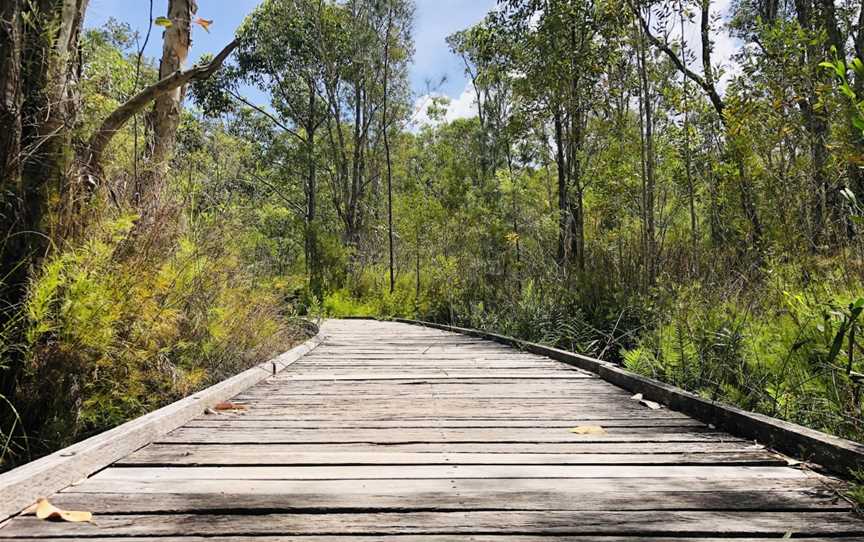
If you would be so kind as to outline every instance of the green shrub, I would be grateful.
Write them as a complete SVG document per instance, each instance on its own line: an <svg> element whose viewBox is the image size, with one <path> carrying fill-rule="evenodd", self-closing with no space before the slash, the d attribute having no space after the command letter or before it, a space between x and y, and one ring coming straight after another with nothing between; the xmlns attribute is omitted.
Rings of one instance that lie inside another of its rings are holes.
<svg viewBox="0 0 864 542"><path fill-rule="evenodd" d="M229 376L284 349L302 333L287 318L282 292L273 281L258 280L237 252L244 243L227 241L235 224L201 224L206 234L193 230L172 237L151 239L160 249L145 253L130 253L125 249L134 235L137 243L146 243L147 232L133 232L134 215L97 223L84 237L86 241L55 253L32 281L24 312L26 319L26 369L16 400L26 427L31 428L30 447L35 453L50 450L131 419Z"/></svg>

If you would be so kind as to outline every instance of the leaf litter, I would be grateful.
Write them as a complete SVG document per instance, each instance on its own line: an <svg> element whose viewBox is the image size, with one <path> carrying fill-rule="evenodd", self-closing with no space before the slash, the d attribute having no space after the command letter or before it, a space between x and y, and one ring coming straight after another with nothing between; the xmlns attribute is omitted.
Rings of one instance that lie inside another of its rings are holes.
<svg viewBox="0 0 864 542"><path fill-rule="evenodd" d="M584 426L578 426L570 429L571 434L572 433L584 435L604 435L608 434L605 429L601 426L589 425Z"/></svg>
<svg viewBox="0 0 864 542"><path fill-rule="evenodd" d="M93 523L93 514L88 511L67 511L55 506L49 502L47 498L41 497L37 499L35 510L35 514L38 519L50 521L81 522L86 522Z"/></svg>

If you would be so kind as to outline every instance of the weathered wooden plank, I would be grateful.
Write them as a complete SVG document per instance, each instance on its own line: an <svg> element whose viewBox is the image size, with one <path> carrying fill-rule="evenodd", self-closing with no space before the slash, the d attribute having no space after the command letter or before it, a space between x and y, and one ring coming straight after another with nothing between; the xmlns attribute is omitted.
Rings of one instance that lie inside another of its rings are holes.
<svg viewBox="0 0 864 542"><path fill-rule="evenodd" d="M786 461L779 456L759 451L704 453L583 454L552 454L534 453L530 454L480 453L390 453L381 451L351 452L326 452L314 451L277 452L256 448L252 451L240 450L223 450L218 447L202 445L178 447L159 446L148 451L143 450L116 463L120 466L169 465L247 465L364 465L481 464L485 465L502 464L540 464L561 465L566 464L603 465L607 464L626 465L707 465L724 464L747 465L787 465ZM162 448L164 452L155 451Z"/></svg>
<svg viewBox="0 0 864 542"><path fill-rule="evenodd" d="M216 443L231 444L252 443L340 443L359 442L382 443L435 442L528 442L547 443L570 442L720 442L735 439L724 434L707 430L701 432L695 428L664 427L660 428L608 428L607 434L577 434L565 429L549 428L537 428L517 430L501 430L480 428L402 429L396 431L389 429L362 429L326 430L285 428L264 430L226 427L219 428L182 427L166 435L153 440L159 443Z"/></svg>
<svg viewBox="0 0 864 542"><path fill-rule="evenodd" d="M442 413L442 420L452 420L453 426L443 422L440 426L459 427L483 426L487 422L494 422L496 427L560 427L559 422L568 427L588 424L595 425L622 423L635 426L650 426L655 422L661 426L665 420L670 426L683 419L680 415L665 411L648 413L630 412L602 412L592 413L587 411L575 412L543 412L523 417L515 415L512 411L502 412L470 412L460 418L451 413ZM435 427L436 418L416 413L400 413L396 411L366 411L340 415L335 411L318 412L293 409L278 408L276 409L258 409L236 412L223 412L209 416L218 416L222 419L245 419L265 421L292 419L302 424L311 424L315 427L339 426L339 420L345 420L344 427L368 425L373 428L379 423L389 427L412 426L414 422L429 422L425 425ZM545 418L548 424L538 420L539 415ZM564 422L573 421L572 425Z"/></svg>
<svg viewBox="0 0 864 542"><path fill-rule="evenodd" d="M470 535L449 534L440 536L434 535L407 535L339 536L338 541L343 542L634 542L634 537L602 536L574 536ZM287 536L274 535L252 536L229 536L219 536L218 541L231 542L333 542L334 538L330 535L320 536L311 535ZM214 538L193 536L187 537L136 537L132 539L124 537L117 538L100 536L87 539L103 542L180 542L213 542ZM650 538L650 542L765 542L765 537L755 538L725 537L724 538L682 537L675 538L657 537ZM813 537L795 538L800 542L860 542L860 538L836 537L827 538L821 537ZM80 538L53 538L47 539L55 542L80 541ZM21 538L18 542L44 542L46 538Z"/></svg>
<svg viewBox="0 0 864 542"><path fill-rule="evenodd" d="M410 405L403 408L397 408L384 401L358 402L353 410L325 405L308 408L294 406L249 404L240 416L295 417L299 419L306 417L326 418L340 415L348 419L385 418L398 419L427 417L431 414L449 418L462 417L471 418L492 416L519 419L555 418L598 419L619 419L626 416L653 417L663 417L662 413L648 412L648 409L637 406L597 405L550 405L546 404L518 406L514 405L496 407L477 405L473 406L455 407L446 400L442 400L438 403L434 403L427 408L410 408Z"/></svg>
<svg viewBox="0 0 864 542"><path fill-rule="evenodd" d="M245 393L234 398L239 401L258 402L265 401L278 404L289 402L322 403L327 403L330 398L337 401L367 401L371 399L381 399L408 400L413 396L419 400L428 401L454 401L470 399L475 404L488 404L495 401L506 403L519 400L530 401L538 401L548 399L550 403L563 402L581 404L612 404L617 401L625 401L627 396L606 395L595 392L576 394L569 396L564 394L554 395L547 393L517 392L511 393L501 392L497 395L489 394L449 393L424 392L420 389L414 394L406 392L390 394L384 393L340 394L319 394L307 393L303 394L285 393L262 394L257 389L255 393ZM645 405L633 404L631 406L644 409Z"/></svg>
<svg viewBox="0 0 864 542"><path fill-rule="evenodd" d="M532 380L565 379L568 380L592 377L578 373L567 371L547 371L543 372L534 370L497 372L493 375L475 370L467 371L446 371L442 370L435 372L429 370L421 371L407 371L400 372L382 372L374 374L352 371L317 371L295 372L276 380L295 381L348 380L393 380L416 379L438 380L479 379L491 378L498 379L502 378Z"/></svg>
<svg viewBox="0 0 864 542"><path fill-rule="evenodd" d="M583 378L569 379L527 379L501 377L501 373L496 372L487 375L483 378L436 379L432 380L417 378L407 375L400 378L385 381L373 380L363 380L349 381L345 380L321 381L290 381L290 389L333 388L339 389L352 387L407 386L415 386L428 385L436 389L452 386L472 385L492 387L507 384L514 386L535 386L546 385L558 390L558 386L567 387L571 386L600 385L606 384L605 390L616 391L620 389L606 383L595 376L587 375ZM268 385L281 387L286 390L286 383L281 374L267 381Z"/></svg>
<svg viewBox="0 0 864 542"><path fill-rule="evenodd" d="M150 444L120 461L120 464L133 464L137 461L153 461L162 462L162 458L180 461L187 457L192 462L197 457L228 461L234 456L244 463L249 458L257 458L259 462L276 461L282 456L291 457L301 454L319 455L324 454L455 454L457 458L462 455L483 454L491 456L524 455L537 455L550 457L552 464L578 460L569 457L581 455L628 455L641 454L652 455L675 454L686 455L767 453L744 442L682 442L668 443L563 443L425 443L379 445L367 443L341 444L264 444L222 445L210 443L194 444Z"/></svg>
<svg viewBox="0 0 864 542"><path fill-rule="evenodd" d="M372 465L328 466L180 467L141 467L107 468L92 476L89 480L100 481L176 480L180 481L203 480L324 480L328 479L349 480L373 479L474 478L496 478L503 479L526 478L585 479L605 478L670 479L677 481L693 479L806 479L807 475L802 471L785 467L761 466L697 466L559 465L455 465L392 465L384 466Z"/></svg>
<svg viewBox="0 0 864 542"><path fill-rule="evenodd" d="M445 403L452 408L472 407L497 408L563 406L604 406L632 410L643 411L647 409L644 405L635 401L628 401L623 397L611 394L568 397L517 397L513 398L501 397L454 397L440 398L436 396L419 394L415 397L392 397L386 402L388 407L396 409L414 405L418 409L428 408L440 403ZM301 407L306 406L340 408L346 408L352 405L358 406L358 398L346 397L323 397L305 396L299 397L277 396L255 398L253 406L271 406L276 405ZM373 407L378 403L368 403Z"/></svg>
<svg viewBox="0 0 864 542"><path fill-rule="evenodd" d="M336 535L349 534L429 534L490 533L512 534L654 535L715 536L720 534L746 536L758 535L782 537L786 534L818 536L825 535L864 536L861 521L845 512L776 512L676 511L565 511L523 512L476 511L472 512L433 512L349 514L269 514L250 516L235 514L193 515L100 515L94 523L68 524L40 521L31 517L21 518L0 531L0 539L21 536L38 537L62 535L90 536L110 533L114 536L158 535L163 536L209 536L275 534L283 535L300 534Z"/></svg>
<svg viewBox="0 0 864 542"><path fill-rule="evenodd" d="M811 478L746 478L712 479L695 477L679 480L664 478L601 478L579 479L541 478L389 478L384 479L272 480L229 480L219 479L185 480L179 485L176 480L135 479L131 480L88 479L67 489L64 493L163 494L183 493L192 494L216 494L227 493L247 495L281 493L289 495L332 493L346 494L371 492L398 496L411 492L482 492L511 491L546 492L628 493L636 498L644 493L677 491L706 492L812 492L816 495L823 495L827 488Z"/></svg>
<svg viewBox="0 0 864 542"><path fill-rule="evenodd" d="M276 383L256 387L248 393L265 394L274 393L282 395L293 396L313 394L330 395L343 395L385 394L398 396L402 394L420 394L486 396L513 395L534 395L554 397L594 393L626 397L631 395L621 390L612 388L597 379L581 379L564 382L557 386L546 383L524 382L512 383L505 381L463 384L459 381L440 381L435 383L404 381L367 382L359 381L316 382L308 383L295 382L288 386Z"/></svg>
<svg viewBox="0 0 864 542"><path fill-rule="evenodd" d="M527 510L688 510L754 510L761 511L852 510L847 502L826 492L818 493L807 491L661 491L640 493L638 498L627 492L594 492L574 489L552 490L507 489L506 484L497 489L471 490L454 483L450 487L438 488L418 487L408 483L399 486L399 493L389 489L370 487L358 492L329 488L321 492L254 494L220 493L125 494L113 493L62 493L51 499L55 505L72 510L88 510L96 514L177 514L198 512L248 514L288 512L313 512L324 513L394 511Z"/></svg>
<svg viewBox="0 0 864 542"><path fill-rule="evenodd" d="M575 419L543 419L521 420L479 418L467 419L437 418L421 420L361 420L353 419L341 420L337 418L331 420L263 419L245 415L233 416L216 414L199 417L188 422L184 427L191 428L223 427L262 428L291 428L340 430L350 428L364 429L441 428L471 428L490 429L523 428L527 429L544 428L558 428L569 429L583 424L585 420ZM704 424L695 420L683 418L641 418L625 419L592 420L592 423L607 428L618 428L623 427L652 429L665 427L704 428Z"/></svg>
<svg viewBox="0 0 864 542"><path fill-rule="evenodd" d="M519 408L531 409L544 408L556 409L569 408L578 409L595 408L608 410L616 408L627 411L644 411L648 408L637 402L626 402L622 404L612 404L611 398L601 397L580 399L576 398L484 398L452 397L444 398L419 396L413 399L408 397L400 398L392 398L386 402L386 407L392 410L401 411L409 407L421 411L429 411L445 405L451 410L478 408L500 410ZM360 399L318 398L306 396L301 398L283 397L255 399L248 408L270 408L279 407L305 409L314 408L343 409L350 412L351 404L359 408L368 407L372 409L382 409L381 402Z"/></svg>

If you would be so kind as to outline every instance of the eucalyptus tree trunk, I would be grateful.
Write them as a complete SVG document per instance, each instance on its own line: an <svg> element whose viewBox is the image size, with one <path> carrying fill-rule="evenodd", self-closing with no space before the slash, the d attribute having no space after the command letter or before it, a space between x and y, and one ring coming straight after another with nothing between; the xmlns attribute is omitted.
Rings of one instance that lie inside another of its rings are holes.
<svg viewBox="0 0 864 542"><path fill-rule="evenodd" d="M808 89L808 95L799 98L798 103L804 122L804 127L808 135L812 166L812 195L811 210L813 218L812 231L812 242L814 247L818 247L827 242L831 218L828 204L831 188L827 178L826 168L828 159L827 143L828 131L828 123L825 117L825 113L818 110L817 103L819 99L814 89ZM815 34L824 29L817 19L817 6L810 0L795 0L794 4L798 25L808 33L806 46L801 53L801 61L811 72L814 84L818 82L819 68L815 66L827 57L826 52L815 40Z"/></svg>
<svg viewBox="0 0 864 542"><path fill-rule="evenodd" d="M388 134L389 129L388 122L388 93L390 50L390 35L393 23L392 6L388 12L387 30L384 43L384 63L383 86L382 124L384 146L385 150L387 185L388 238L389 260L389 290L392 295L395 288L393 211L392 200L392 169L391 152Z"/></svg>
<svg viewBox="0 0 864 542"><path fill-rule="evenodd" d="M88 0L4 0L0 6L0 125L0 192L0 226L4 240L0 257L0 332L7 333L23 302L30 273L44 256L49 246L48 239L58 234L57 221L48 219L49 204L54 198L67 207L74 205L77 189L71 135L77 120L78 98L75 92L80 65L78 43ZM2 379L0 394L11 394L20 365L19 356L4 352L11 366Z"/></svg>
<svg viewBox="0 0 864 542"><path fill-rule="evenodd" d="M145 175L136 191L136 198L142 208L151 210L158 206L172 157L186 88L185 84L157 97L149 119L152 132L152 148L151 152L152 170L149 175ZM192 18L197 12L197 0L170 0L167 15L172 24L164 31L163 42L163 51L160 63L159 78L161 80L181 70L188 56L191 45L191 30Z"/></svg>
<svg viewBox="0 0 864 542"><path fill-rule="evenodd" d="M647 46L643 30L638 27L638 66L640 85L639 97L642 152L642 206L644 237L644 254L646 274L645 278L647 287L653 286L656 280L657 250L655 220L655 177L654 124L651 93L646 53Z"/></svg>
<svg viewBox="0 0 864 542"><path fill-rule="evenodd" d="M23 101L21 80L23 37L22 0L8 0L0 4L0 124L3 128L0 132L0 179L4 193L12 186L17 186L21 172L21 147L22 125L21 112ZM4 208L3 216L9 212Z"/></svg>
<svg viewBox="0 0 864 542"><path fill-rule="evenodd" d="M569 213L567 167L564 149L563 120L560 106L557 105L553 116L554 122L554 138L556 150L558 210L558 230L557 261L565 272L569 259L568 235Z"/></svg>
<svg viewBox="0 0 864 542"><path fill-rule="evenodd" d="M322 294L321 267L318 251L317 208L317 166L315 152L315 136L319 123L315 113L316 97L314 82L308 82L309 97L307 122L305 127L306 135L306 148L308 164L306 187L306 258L309 276L310 291L316 296L320 298Z"/></svg>

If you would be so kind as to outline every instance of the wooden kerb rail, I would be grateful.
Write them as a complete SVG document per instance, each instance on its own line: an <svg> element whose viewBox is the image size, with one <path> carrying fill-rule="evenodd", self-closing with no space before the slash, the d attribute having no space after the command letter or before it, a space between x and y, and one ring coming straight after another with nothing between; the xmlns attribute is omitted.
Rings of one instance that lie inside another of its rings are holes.
<svg viewBox="0 0 864 542"><path fill-rule="evenodd" d="M273 359L255 366L237 375L171 404L97 435L0 475L0 522L32 504L37 498L54 493L88 476L149 443L155 438L174 430L213 406L232 397L283 370L318 346L321 341L320 332L312 338Z"/></svg>
<svg viewBox="0 0 864 542"><path fill-rule="evenodd" d="M677 387L630 372L612 363L551 347L485 331L423 321L395 318L394 321L437 329L490 340L536 354L545 356L590 372L609 382L634 393L641 393L645 397L737 436L752 439L800 460L818 464L828 471L846 476L853 470L864 468L864 444L837 437L799 425L706 399Z"/></svg>

